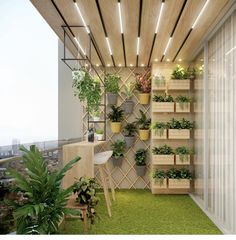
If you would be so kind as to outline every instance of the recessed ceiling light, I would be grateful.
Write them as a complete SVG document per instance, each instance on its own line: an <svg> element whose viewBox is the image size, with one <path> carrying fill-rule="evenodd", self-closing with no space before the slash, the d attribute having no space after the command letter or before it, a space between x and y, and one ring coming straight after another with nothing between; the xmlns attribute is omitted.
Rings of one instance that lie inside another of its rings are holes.
<svg viewBox="0 0 236 240"><path fill-rule="evenodd" d="M121 12L121 5L119 1L118 3L118 10L119 14L120 28L121 34L123 34L123 26Z"/></svg>
<svg viewBox="0 0 236 240"><path fill-rule="evenodd" d="M180 62L183 60L181 59L177 60Z"/></svg>
<svg viewBox="0 0 236 240"><path fill-rule="evenodd" d="M119 67L121 67L121 64L118 64Z"/></svg>
<svg viewBox="0 0 236 240"><path fill-rule="evenodd" d="M144 65L142 62L141 66L143 67Z"/></svg>
<svg viewBox="0 0 236 240"><path fill-rule="evenodd" d="M134 64L130 64L131 68L133 65Z"/></svg>
<svg viewBox="0 0 236 240"><path fill-rule="evenodd" d="M157 33L159 28L161 16L163 11L164 3L163 1L161 4L161 6L158 18L155 31L155 35Z"/></svg>
<svg viewBox="0 0 236 240"><path fill-rule="evenodd" d="M168 62L171 60L168 58L167 61Z"/></svg>
<svg viewBox="0 0 236 240"><path fill-rule="evenodd" d="M200 61L203 61L203 59L200 59Z"/></svg>
<svg viewBox="0 0 236 240"><path fill-rule="evenodd" d="M81 12L79 7L76 1L74 1L75 6L77 10L77 12L78 12L81 19L86 30L89 35L90 33L90 32L89 28L88 28L86 23Z"/></svg>
<svg viewBox="0 0 236 240"><path fill-rule="evenodd" d="M111 66L108 62L107 66L110 67Z"/></svg>
<svg viewBox="0 0 236 240"><path fill-rule="evenodd" d="M96 64L97 67L99 67L99 64Z"/></svg>
<svg viewBox="0 0 236 240"><path fill-rule="evenodd" d="M86 68L88 65L86 62L85 64Z"/></svg>
<svg viewBox="0 0 236 240"><path fill-rule="evenodd" d="M159 59L154 59L155 62L159 61L157 60Z"/></svg>

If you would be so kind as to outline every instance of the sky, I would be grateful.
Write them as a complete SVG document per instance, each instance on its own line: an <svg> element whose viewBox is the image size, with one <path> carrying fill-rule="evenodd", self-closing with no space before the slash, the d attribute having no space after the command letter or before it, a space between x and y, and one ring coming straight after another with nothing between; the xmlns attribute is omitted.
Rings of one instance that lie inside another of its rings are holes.
<svg viewBox="0 0 236 240"><path fill-rule="evenodd" d="M12 139L18 139L21 143L52 140L57 140L58 134L58 39L56 35L29 0L0 0L0 146L12 144Z"/></svg>

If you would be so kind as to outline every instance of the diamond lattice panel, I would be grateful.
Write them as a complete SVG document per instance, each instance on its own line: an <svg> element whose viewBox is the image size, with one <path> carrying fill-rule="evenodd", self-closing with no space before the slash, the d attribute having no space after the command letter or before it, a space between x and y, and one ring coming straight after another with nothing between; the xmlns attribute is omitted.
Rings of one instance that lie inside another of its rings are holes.
<svg viewBox="0 0 236 240"><path fill-rule="evenodd" d="M133 147L126 150L124 159L121 167L113 166L111 159L109 163L109 168L112 174L112 178L114 182L115 188L126 189L134 188L137 189L150 188L150 182L149 178L150 172L150 151L148 151L147 165L147 169L146 173L144 177L139 177L136 173L135 166L134 155L137 149L142 148L150 150L150 141L141 141L137 134L135 143ZM106 68L105 71L102 69L98 69L99 74L103 77L105 73L110 73L117 74L121 76L119 97L118 98L118 106L122 105L125 100L125 96L123 93L125 84L131 81L135 81L135 73L144 73L151 70L146 68ZM132 114L126 115L124 120L122 124L122 128L127 122L133 122L139 115L139 109L143 110L149 118L150 116L150 105L140 105L138 102L138 97L136 92L132 99L135 104L134 109ZM106 138L108 142L107 146L99 150L109 149L111 143L118 139L124 139L123 132L119 134L113 134L110 129L110 125L107 120L107 127ZM85 134L87 130L87 117L86 110L84 107L83 123L84 129ZM97 170L95 170L95 175L99 183L100 181L99 175ZM107 112L110 112L109 106L107 106Z"/></svg>

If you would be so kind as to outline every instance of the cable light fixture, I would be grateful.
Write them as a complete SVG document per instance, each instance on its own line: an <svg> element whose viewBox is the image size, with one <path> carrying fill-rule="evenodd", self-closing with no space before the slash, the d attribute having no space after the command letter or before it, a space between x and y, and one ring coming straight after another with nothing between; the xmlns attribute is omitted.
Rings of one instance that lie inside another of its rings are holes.
<svg viewBox="0 0 236 240"><path fill-rule="evenodd" d="M121 0L118 0L118 13L119 17L120 29L121 36L123 49L123 53L124 59L125 67L127 66L126 57L125 43L124 36L123 24L121 10L122 10L121 7Z"/></svg>
<svg viewBox="0 0 236 240"><path fill-rule="evenodd" d="M164 1L162 1L160 9L160 11L157 22L155 30L155 34L157 34L159 29L160 22L163 10L164 6Z"/></svg>
<svg viewBox="0 0 236 240"><path fill-rule="evenodd" d="M118 11L119 15L120 29L121 34L123 34L123 25L121 13L121 5L119 0L118 5Z"/></svg>
<svg viewBox="0 0 236 240"><path fill-rule="evenodd" d="M109 39L110 38L106 37L106 42L108 47L109 53L112 57L112 54L113 56L110 44Z"/></svg>

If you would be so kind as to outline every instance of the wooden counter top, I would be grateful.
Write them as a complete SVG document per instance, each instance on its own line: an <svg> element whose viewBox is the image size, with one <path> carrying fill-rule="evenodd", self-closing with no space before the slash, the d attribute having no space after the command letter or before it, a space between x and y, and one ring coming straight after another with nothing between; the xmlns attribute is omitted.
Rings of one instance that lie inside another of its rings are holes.
<svg viewBox="0 0 236 240"><path fill-rule="evenodd" d="M82 142L78 142L64 145L63 147L70 147L83 146L87 146L85 147L89 146L94 147L99 146L108 142L109 141L96 141L92 142L84 141L80 141Z"/></svg>

